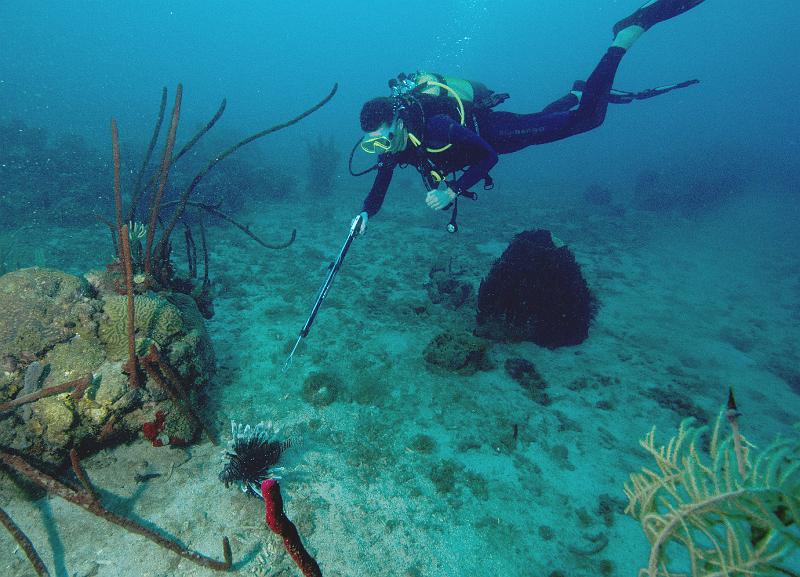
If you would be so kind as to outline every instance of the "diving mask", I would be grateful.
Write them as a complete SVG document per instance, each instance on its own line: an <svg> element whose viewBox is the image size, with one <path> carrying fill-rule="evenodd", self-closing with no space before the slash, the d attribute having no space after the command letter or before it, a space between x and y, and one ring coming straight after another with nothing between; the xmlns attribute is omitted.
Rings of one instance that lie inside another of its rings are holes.
<svg viewBox="0 0 800 577"><path fill-rule="evenodd" d="M399 141L402 137L401 130L397 126L395 121L390 124L384 124L374 131L367 133L361 141L361 147L363 151L372 154L379 154L393 151L399 148Z"/></svg>

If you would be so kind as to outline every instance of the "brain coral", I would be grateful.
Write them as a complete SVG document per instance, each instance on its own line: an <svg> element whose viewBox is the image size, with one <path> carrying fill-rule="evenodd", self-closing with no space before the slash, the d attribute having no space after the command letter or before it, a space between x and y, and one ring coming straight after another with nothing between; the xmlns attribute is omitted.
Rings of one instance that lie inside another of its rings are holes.
<svg viewBox="0 0 800 577"><path fill-rule="evenodd" d="M134 296L135 324L138 354L145 354L149 343L154 342L161 346L168 344L174 336L183 331L183 320L177 307L165 299L152 294ZM121 360L127 357L127 297L118 295L109 295L104 300L104 317L99 326L99 336L105 345L109 360Z"/></svg>

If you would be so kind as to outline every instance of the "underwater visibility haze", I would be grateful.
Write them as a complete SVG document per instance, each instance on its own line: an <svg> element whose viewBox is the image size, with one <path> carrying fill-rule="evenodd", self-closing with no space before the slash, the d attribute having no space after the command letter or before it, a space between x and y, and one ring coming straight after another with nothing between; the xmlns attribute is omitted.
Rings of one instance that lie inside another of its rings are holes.
<svg viewBox="0 0 800 577"><path fill-rule="evenodd" d="M800 87L794 56L800 8L791 0L641 0L373 2L4 1L0 3L0 518L0 574L70 576L341 575L379 577L800 575L800 147L792 97Z"/></svg>

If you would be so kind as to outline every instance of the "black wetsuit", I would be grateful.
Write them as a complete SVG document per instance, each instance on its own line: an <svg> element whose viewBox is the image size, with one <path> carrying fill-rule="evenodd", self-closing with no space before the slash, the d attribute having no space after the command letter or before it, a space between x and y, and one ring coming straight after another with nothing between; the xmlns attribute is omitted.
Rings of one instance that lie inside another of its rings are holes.
<svg viewBox="0 0 800 577"><path fill-rule="evenodd" d="M611 46L586 81L581 94L571 93L549 105L541 112L526 114L479 109L475 114L475 130L460 124L448 114L437 114L425 119L424 126L414 132L422 141L421 149L409 144L402 152L380 155L377 175L362 208L370 217L377 213L382 205L395 167L408 165L419 166L422 155L426 155L444 175L465 170L458 178L448 183L455 192L462 193L487 177L490 169L497 163L498 155L515 152L528 146L555 141L596 128L604 121L614 77L625 50ZM453 145L442 153L423 153L424 148L439 148L449 144Z"/></svg>

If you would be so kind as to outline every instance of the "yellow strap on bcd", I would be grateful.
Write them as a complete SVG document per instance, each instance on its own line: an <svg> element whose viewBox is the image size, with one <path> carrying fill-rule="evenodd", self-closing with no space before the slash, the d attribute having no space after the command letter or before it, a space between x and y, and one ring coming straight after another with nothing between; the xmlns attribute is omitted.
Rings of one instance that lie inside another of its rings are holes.
<svg viewBox="0 0 800 577"><path fill-rule="evenodd" d="M456 100L459 116L460 125L465 125L466 117L465 110L462 98L456 90L447 84L440 82L431 74L426 74L421 77L420 84L427 86L421 90L422 93L437 96L441 93L437 89L444 89ZM451 81L458 84L461 89L465 91L465 96L472 93L472 88L469 81L454 78L452 79L447 79L448 83ZM426 147L426 151L430 153L439 153L449 149L452 145L451 143L439 148L434 148ZM409 132L409 140L416 146L421 146L421 141L414 135ZM468 94L464 86L469 86ZM432 90L436 90L435 94Z"/></svg>

